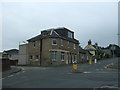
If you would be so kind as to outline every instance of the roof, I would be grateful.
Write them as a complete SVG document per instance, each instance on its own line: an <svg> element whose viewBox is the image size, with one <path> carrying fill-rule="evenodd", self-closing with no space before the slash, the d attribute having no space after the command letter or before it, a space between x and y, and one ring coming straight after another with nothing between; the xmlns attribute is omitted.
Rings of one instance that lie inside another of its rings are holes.
<svg viewBox="0 0 120 90"><path fill-rule="evenodd" d="M95 49L93 45L88 45L83 49L91 51L95 51L96 49L96 47Z"/></svg>
<svg viewBox="0 0 120 90"><path fill-rule="evenodd" d="M47 37L54 38L60 38L65 39L72 42L77 43L79 43L79 41L75 39L74 38L74 32L64 27L59 27L61 28L53 28L41 31L41 34L36 36L32 38L27 40L28 41L34 41L42 39ZM72 33L73 33L73 38L69 38L67 34L68 31Z"/></svg>
<svg viewBox="0 0 120 90"><path fill-rule="evenodd" d="M16 49L10 49L12 50L3 51L8 54L13 53L18 53L18 50Z"/></svg>
<svg viewBox="0 0 120 90"><path fill-rule="evenodd" d="M79 46L79 52L85 54L87 51L83 49L81 49L83 48Z"/></svg>
<svg viewBox="0 0 120 90"><path fill-rule="evenodd" d="M79 53L86 54L87 52L91 55L92 55L88 50L82 49L83 48L79 46Z"/></svg>

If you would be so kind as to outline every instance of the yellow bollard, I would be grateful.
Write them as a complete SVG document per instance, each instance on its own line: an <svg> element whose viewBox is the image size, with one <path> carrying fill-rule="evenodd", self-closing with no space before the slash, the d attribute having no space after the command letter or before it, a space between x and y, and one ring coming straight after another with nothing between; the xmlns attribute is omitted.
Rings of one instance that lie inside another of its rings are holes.
<svg viewBox="0 0 120 90"><path fill-rule="evenodd" d="M75 64L73 64L74 71L75 70L77 69L77 65Z"/></svg>
<svg viewBox="0 0 120 90"><path fill-rule="evenodd" d="M75 60L73 63L73 69L76 70L77 70L77 62Z"/></svg>

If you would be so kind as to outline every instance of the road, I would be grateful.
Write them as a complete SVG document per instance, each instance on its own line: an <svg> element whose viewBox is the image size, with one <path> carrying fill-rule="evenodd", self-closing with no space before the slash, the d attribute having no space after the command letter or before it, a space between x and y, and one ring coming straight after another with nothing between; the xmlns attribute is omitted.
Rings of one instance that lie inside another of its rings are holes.
<svg viewBox="0 0 120 90"><path fill-rule="evenodd" d="M104 86L108 86L117 87L118 85L118 70L110 69L103 68L108 64L118 62L118 58L113 58L115 59L110 59L102 60L98 61L96 64L90 64L92 65L86 64L79 64L78 66L78 70L79 70L83 73L72 73L72 65L61 66L53 67L34 67L22 66L22 67L24 70L15 74L2 79L2 82L3 88L100 88Z"/></svg>

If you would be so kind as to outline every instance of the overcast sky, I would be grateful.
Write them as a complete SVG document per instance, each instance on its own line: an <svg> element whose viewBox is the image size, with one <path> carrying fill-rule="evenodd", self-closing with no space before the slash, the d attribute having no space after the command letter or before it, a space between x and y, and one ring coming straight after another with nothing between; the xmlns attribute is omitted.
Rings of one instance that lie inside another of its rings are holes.
<svg viewBox="0 0 120 90"><path fill-rule="evenodd" d="M56 2L49 2L33 3L26 2L28 3L16 3L10 2L12 3L4 3L0 4L0 14L0 18L2 18L2 24L0 22L0 25L2 25L2 49L0 51L6 50L14 48L18 48L19 42L25 41L30 38L39 34L40 34L41 30L60 27L65 27L75 32L75 38L79 40L80 44L83 48L87 45L88 40L91 39L93 44L97 42L99 46L105 47L109 45L110 44L117 44L118 42L118 35L117 37L118 31L118 3L116 2L78 2L74 3L66 2L60 2L54 3ZM2 14L4 16L2 17L1 16Z"/></svg>

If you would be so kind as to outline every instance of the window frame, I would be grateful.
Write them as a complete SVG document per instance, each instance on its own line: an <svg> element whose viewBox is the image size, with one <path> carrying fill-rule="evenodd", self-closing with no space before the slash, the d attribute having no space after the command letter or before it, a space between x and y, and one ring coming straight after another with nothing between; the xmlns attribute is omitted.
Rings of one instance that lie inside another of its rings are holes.
<svg viewBox="0 0 120 90"><path fill-rule="evenodd" d="M65 40L61 39L61 46L64 46L64 41Z"/></svg>
<svg viewBox="0 0 120 90"><path fill-rule="evenodd" d="M76 49L76 44L74 42L74 49Z"/></svg>
<svg viewBox="0 0 120 90"><path fill-rule="evenodd" d="M68 36L69 38L73 38L73 33L69 31L68 32Z"/></svg>
<svg viewBox="0 0 120 90"><path fill-rule="evenodd" d="M61 61L65 61L65 52L61 52Z"/></svg>
<svg viewBox="0 0 120 90"><path fill-rule="evenodd" d="M35 58L36 61L40 60L39 59L39 55L36 55Z"/></svg>
<svg viewBox="0 0 120 90"><path fill-rule="evenodd" d="M29 60L33 60L33 55L30 55L29 58Z"/></svg>
<svg viewBox="0 0 120 90"><path fill-rule="evenodd" d="M51 54L51 59L52 61L56 61L57 59L57 51L52 51L50 52Z"/></svg>
<svg viewBox="0 0 120 90"><path fill-rule="evenodd" d="M57 45L57 39L53 38L52 39L52 45ZM56 44L54 44L54 39L56 42Z"/></svg>

